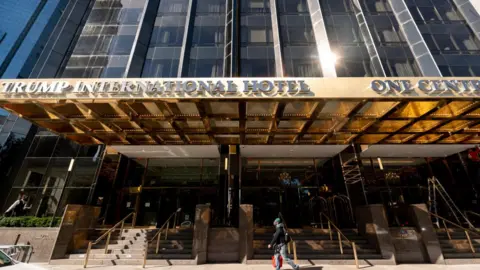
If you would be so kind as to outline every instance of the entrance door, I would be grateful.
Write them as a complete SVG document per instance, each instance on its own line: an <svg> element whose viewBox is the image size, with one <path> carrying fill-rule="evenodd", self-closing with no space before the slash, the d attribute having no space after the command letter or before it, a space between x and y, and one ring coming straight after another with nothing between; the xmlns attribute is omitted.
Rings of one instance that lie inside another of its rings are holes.
<svg viewBox="0 0 480 270"><path fill-rule="evenodd" d="M117 208L116 212L116 216L115 220L118 221L122 219L132 212L137 212L138 214L138 210L137 206L139 197L139 193L132 193L125 189L122 193L121 205ZM131 224L132 220L130 219L126 221ZM138 216L137 219L138 221Z"/></svg>
<svg viewBox="0 0 480 270"><path fill-rule="evenodd" d="M281 212L282 206L282 191L278 188L259 188L252 187L248 188L242 188L242 199L243 203L252 204L254 212L253 214L254 222L255 227L272 226L274 219L278 217L279 212Z"/></svg>

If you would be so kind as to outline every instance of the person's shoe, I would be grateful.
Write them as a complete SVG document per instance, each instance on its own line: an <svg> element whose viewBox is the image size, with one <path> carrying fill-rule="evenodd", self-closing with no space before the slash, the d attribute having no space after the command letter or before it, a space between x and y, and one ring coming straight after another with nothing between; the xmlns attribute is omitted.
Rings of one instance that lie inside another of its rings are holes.
<svg viewBox="0 0 480 270"><path fill-rule="evenodd" d="M300 266L298 264L295 268L295 270L300 270Z"/></svg>

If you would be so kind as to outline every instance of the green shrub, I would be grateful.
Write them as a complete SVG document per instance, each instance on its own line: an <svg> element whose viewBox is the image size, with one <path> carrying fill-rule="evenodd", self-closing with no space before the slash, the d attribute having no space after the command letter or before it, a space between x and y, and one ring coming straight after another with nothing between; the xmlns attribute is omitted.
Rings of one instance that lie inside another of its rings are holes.
<svg viewBox="0 0 480 270"><path fill-rule="evenodd" d="M50 225L52 221L52 217L39 217L29 216L26 216L22 217L6 217L0 218L0 227L50 227ZM55 217L52 226L55 227L59 226L61 219L60 217Z"/></svg>

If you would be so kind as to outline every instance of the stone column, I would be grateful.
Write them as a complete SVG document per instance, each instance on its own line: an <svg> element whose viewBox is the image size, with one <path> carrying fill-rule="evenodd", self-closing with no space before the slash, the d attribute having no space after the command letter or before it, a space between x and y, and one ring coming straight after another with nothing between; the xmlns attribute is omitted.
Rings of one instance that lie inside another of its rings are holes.
<svg viewBox="0 0 480 270"><path fill-rule="evenodd" d="M239 252L240 262L246 264L248 260L252 259L253 255L253 205L243 204L240 205L239 218Z"/></svg>
<svg viewBox="0 0 480 270"><path fill-rule="evenodd" d="M88 245L88 236L91 229L95 228L100 212L100 207L89 206L85 205L67 205L60 225L58 234L50 259L63 259L65 255L76 249L83 248Z"/></svg>
<svg viewBox="0 0 480 270"><path fill-rule="evenodd" d="M392 264L396 264L395 254L395 250L393 242L390 235L388 222L385 211L383 205L377 204L373 205L361 206L356 208L356 213L359 233L367 237L370 243L375 243L383 258L383 259L390 260Z"/></svg>
<svg viewBox="0 0 480 270"><path fill-rule="evenodd" d="M438 238L427 208L426 204L414 204L410 206L409 213L413 218L415 225L420 233L422 242L425 249L428 257L431 263L438 264L445 264L444 259L441 248Z"/></svg>
<svg viewBox="0 0 480 270"><path fill-rule="evenodd" d="M205 264L207 261L208 234L210 225L211 213L210 205L196 205L195 217L194 234L192 254L197 264Z"/></svg>

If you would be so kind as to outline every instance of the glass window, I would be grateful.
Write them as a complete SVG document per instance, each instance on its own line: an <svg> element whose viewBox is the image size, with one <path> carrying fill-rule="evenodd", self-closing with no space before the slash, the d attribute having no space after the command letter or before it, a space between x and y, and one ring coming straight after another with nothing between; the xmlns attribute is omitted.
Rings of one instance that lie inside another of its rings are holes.
<svg viewBox="0 0 480 270"><path fill-rule="evenodd" d="M135 160L131 159L133 160L129 160L129 162L127 174L125 181L125 186L128 187L137 187L141 185L145 171L146 164L146 160Z"/></svg>
<svg viewBox="0 0 480 270"><path fill-rule="evenodd" d="M390 59L387 61L383 62L383 65L385 70L387 74L385 75L392 77L412 77L417 76L418 72L414 62L410 60L398 59Z"/></svg>
<svg viewBox="0 0 480 270"><path fill-rule="evenodd" d="M76 143L72 141L65 138L59 138L56 146L55 149L53 156L60 157L76 157L79 149L79 145Z"/></svg>
<svg viewBox="0 0 480 270"><path fill-rule="evenodd" d="M73 187L90 187L94 183L97 169L98 167L99 159L95 160L91 158L77 158L75 160L73 169L69 177L69 181L68 186Z"/></svg>
<svg viewBox="0 0 480 270"><path fill-rule="evenodd" d="M226 9L224 0L202 0L197 2L197 8L196 12L199 13L225 13Z"/></svg>
<svg viewBox="0 0 480 270"><path fill-rule="evenodd" d="M420 12L424 21L434 21L439 20L439 18L435 10L431 7L418 7L418 9Z"/></svg>
<svg viewBox="0 0 480 270"><path fill-rule="evenodd" d="M308 11L308 6L306 2L306 0L281 0L277 1L279 13L307 13Z"/></svg>
<svg viewBox="0 0 480 270"><path fill-rule="evenodd" d="M21 168L17 175L14 185L16 187L41 187L43 183L43 179L47 169L49 161L49 158L28 158L24 160Z"/></svg>
<svg viewBox="0 0 480 270"><path fill-rule="evenodd" d="M180 13L187 12L188 2L188 0L161 0L159 6L158 13Z"/></svg>
<svg viewBox="0 0 480 270"><path fill-rule="evenodd" d="M194 186L200 184L202 175L202 159L149 159L147 173L145 179L145 186Z"/></svg>
<svg viewBox="0 0 480 270"><path fill-rule="evenodd" d="M131 54L134 41L147 0L123 1L120 3L116 0L104 0L102 1L96 1L71 56L62 75L64 77L75 77L106 78L123 77L126 71L128 60L127 56ZM123 58L117 56L123 56L127 61L115 61ZM166 4L172 1L162 1L161 5ZM95 61L96 58L104 59L106 61Z"/></svg>
<svg viewBox="0 0 480 270"><path fill-rule="evenodd" d="M35 137L31 145L28 153L27 156L32 157L48 157L52 156L53 150L55 149L54 145L55 146L59 137L57 136L35 136Z"/></svg>
<svg viewBox="0 0 480 270"><path fill-rule="evenodd" d="M65 210L66 205L71 204L76 204L83 205L88 204L88 200L91 190L92 189L86 188L66 188L60 202L58 204L58 209L56 210L56 214L57 216L61 216Z"/></svg>
<svg viewBox="0 0 480 270"><path fill-rule="evenodd" d="M450 68L452 72L453 76L465 77L469 77L474 76L470 71L470 68L467 66L450 66Z"/></svg>
<svg viewBox="0 0 480 270"><path fill-rule="evenodd" d="M441 51L455 51L456 49L455 45L452 40L450 35L434 35L434 40L435 38L436 43Z"/></svg>
<svg viewBox="0 0 480 270"><path fill-rule="evenodd" d="M265 7L265 3L264 0L250 0L249 3L249 8L254 9L263 8Z"/></svg>
<svg viewBox="0 0 480 270"><path fill-rule="evenodd" d="M266 29L251 29L249 32L250 36L249 37L250 42L257 43L266 43L267 41L267 33Z"/></svg>
<svg viewBox="0 0 480 270"><path fill-rule="evenodd" d="M441 72L442 76L447 76L445 77L452 76L452 74L448 66L439 66L439 68Z"/></svg>

